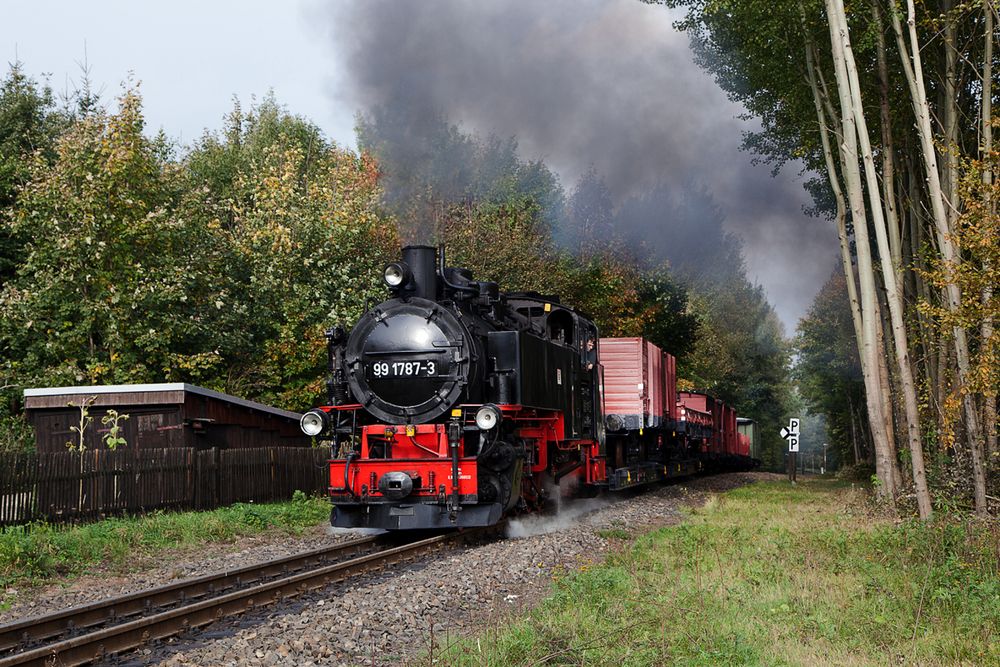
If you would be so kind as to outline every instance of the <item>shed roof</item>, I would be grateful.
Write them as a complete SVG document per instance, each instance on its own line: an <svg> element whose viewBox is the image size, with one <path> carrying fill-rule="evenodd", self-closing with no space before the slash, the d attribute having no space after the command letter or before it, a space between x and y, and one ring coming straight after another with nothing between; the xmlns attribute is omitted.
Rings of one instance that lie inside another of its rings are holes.
<svg viewBox="0 0 1000 667"><path fill-rule="evenodd" d="M166 393L190 393L203 396L296 420L300 419L301 414L276 408L252 401L186 383L159 383L155 384L138 384L32 388L24 390L27 407L51 407L46 405L31 406L29 398L79 395L102 395L126 393L132 394L143 393L161 394ZM145 401L148 402L176 402L176 399L166 399L161 401Z"/></svg>

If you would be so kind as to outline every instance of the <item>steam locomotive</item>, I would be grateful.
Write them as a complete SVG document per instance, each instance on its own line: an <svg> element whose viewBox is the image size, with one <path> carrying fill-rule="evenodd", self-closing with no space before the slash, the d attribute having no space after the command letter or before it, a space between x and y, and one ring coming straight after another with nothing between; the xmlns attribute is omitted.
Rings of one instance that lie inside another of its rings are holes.
<svg viewBox="0 0 1000 667"><path fill-rule="evenodd" d="M708 395L676 391L674 358L642 338L600 338L593 320L554 297L532 292L501 292L495 282L476 280L466 268L445 267L444 253L431 246L407 246L400 261L386 265L383 277L391 297L366 312L349 332L340 326L327 331L329 356L328 405L304 413L300 424L305 434L330 441L336 456L329 464L333 526L398 530L437 529L493 525L508 513L538 509L558 493L616 491L713 468L747 468L753 465L748 437L737 431L735 411Z"/></svg>

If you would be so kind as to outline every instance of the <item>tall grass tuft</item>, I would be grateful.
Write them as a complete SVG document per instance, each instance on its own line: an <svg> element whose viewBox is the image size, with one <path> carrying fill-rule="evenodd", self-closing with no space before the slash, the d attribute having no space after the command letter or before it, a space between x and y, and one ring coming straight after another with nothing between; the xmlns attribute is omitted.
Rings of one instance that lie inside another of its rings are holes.
<svg viewBox="0 0 1000 667"><path fill-rule="evenodd" d="M437 665L666 665L769 665L1000 664L1000 526L959 518L897 524L858 512L849 486L825 481L806 481L793 488L784 483L757 484L728 492L694 513L687 522L642 536L602 565L575 572L556 582L548 600L526 616L505 621L481 637L459 643L432 657Z"/></svg>

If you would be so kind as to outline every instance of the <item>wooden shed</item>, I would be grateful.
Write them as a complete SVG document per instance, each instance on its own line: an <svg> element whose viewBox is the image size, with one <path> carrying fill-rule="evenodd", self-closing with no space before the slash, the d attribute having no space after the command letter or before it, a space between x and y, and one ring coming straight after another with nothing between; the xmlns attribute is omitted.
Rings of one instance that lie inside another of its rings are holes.
<svg viewBox="0 0 1000 667"><path fill-rule="evenodd" d="M185 383L159 384L115 385L26 389L24 393L26 413L35 430L37 451L42 452L66 451L68 442L76 443L79 436L70 428L79 424L81 416L80 406L86 403L91 422L85 430L85 446L89 449L106 448L104 437L110 428L100 420L112 409L130 417L119 422L129 447L144 448L191 447L201 449L216 448L225 449L275 446L310 446L310 440L299 429L299 414Z"/></svg>

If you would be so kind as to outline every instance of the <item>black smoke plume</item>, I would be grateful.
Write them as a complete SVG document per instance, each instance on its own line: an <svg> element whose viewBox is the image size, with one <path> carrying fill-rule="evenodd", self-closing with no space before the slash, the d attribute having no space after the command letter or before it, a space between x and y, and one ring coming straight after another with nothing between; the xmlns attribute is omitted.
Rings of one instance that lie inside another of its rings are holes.
<svg viewBox="0 0 1000 667"><path fill-rule="evenodd" d="M547 164L569 188L583 195L576 183L601 182L611 203L617 236L634 241L643 240L665 258L705 267L719 261L732 261L725 236L714 235L711 226L721 224L742 241L748 277L763 284L787 326L803 313L835 260L836 240L829 223L802 214L810 201L792 164L773 179L767 166L751 164L751 156L739 149L745 132L757 128L740 117L744 109L728 101L709 76L694 63L687 37L671 27L676 16L663 8L629 0L510 0L503 2L360 0L337 5L326 18L334 28L331 42L347 75L347 87L333 91L339 102L361 110L371 129L375 113L390 114L406 122L396 124L400 152L411 155L414 169L430 163L460 199L482 186L481 163L462 154L460 141L439 153L442 127L465 136L490 137L494 145L516 150L522 165ZM422 181L411 174L389 174L397 202L418 200ZM483 147L474 141L463 149L474 156ZM368 137L364 141L388 141L390 137Z"/></svg>

